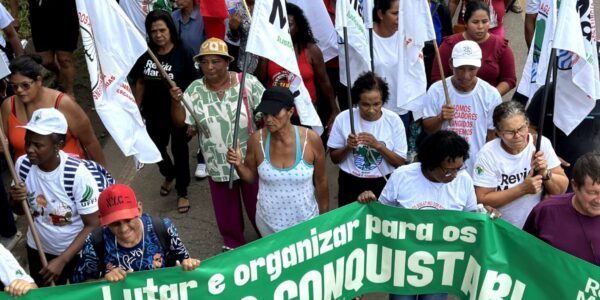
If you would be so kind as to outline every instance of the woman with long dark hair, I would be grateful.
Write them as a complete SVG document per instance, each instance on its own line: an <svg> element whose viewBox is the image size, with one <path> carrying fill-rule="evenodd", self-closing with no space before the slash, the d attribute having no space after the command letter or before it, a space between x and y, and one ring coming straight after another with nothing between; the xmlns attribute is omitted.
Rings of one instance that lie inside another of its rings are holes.
<svg viewBox="0 0 600 300"><path fill-rule="evenodd" d="M286 7L291 37L302 79L310 95L313 105L317 106L317 86L325 96L326 100L330 107L331 113L327 120L322 120L323 124L328 127L332 124L339 111L335 98L332 87L327 74L322 52L318 47L307 19L302 10L297 6L287 2ZM262 81L265 82L267 87L276 86L289 87L295 76L274 62L261 59L255 75ZM293 118L293 123L297 123Z"/></svg>
<svg viewBox="0 0 600 300"><path fill-rule="evenodd" d="M171 118L171 97L168 86L163 82L157 67L148 54L144 54L138 61L132 71L132 76L137 79L134 93L136 101L140 107L142 115L145 119L147 131L162 155L162 160L158 164L160 172L165 179L160 187L160 195L165 196L170 193L174 180L177 193L177 208L179 213L187 213L190 208L187 192L187 188L190 182L188 143L193 131L190 126L182 128L175 127ZM153 51L170 78L181 88L185 88L199 76L193 62L193 51L183 44L177 33L175 24L171 16L167 11L156 10L149 13L144 24L149 37L149 48ZM167 147L170 139L172 160L167 151Z"/></svg>

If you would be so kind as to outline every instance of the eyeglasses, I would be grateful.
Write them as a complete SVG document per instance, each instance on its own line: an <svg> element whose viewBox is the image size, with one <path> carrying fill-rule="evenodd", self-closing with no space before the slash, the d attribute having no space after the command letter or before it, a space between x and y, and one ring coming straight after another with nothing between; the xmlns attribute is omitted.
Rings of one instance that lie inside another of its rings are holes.
<svg viewBox="0 0 600 300"><path fill-rule="evenodd" d="M464 165L461 166L457 168L445 168L441 166L438 167L442 170L445 177L449 177L456 174L461 171L466 169L467 167Z"/></svg>
<svg viewBox="0 0 600 300"><path fill-rule="evenodd" d="M504 130L500 131L501 135L505 138L509 139L514 138L517 133L522 136L526 134L528 132L528 128L529 124L526 122L524 125L515 130Z"/></svg>
<svg viewBox="0 0 600 300"><path fill-rule="evenodd" d="M36 81L34 80L32 80L28 82L27 81L18 83L15 83L9 82L8 85L13 91L15 91L19 88L23 89L24 90L29 90L34 82Z"/></svg>

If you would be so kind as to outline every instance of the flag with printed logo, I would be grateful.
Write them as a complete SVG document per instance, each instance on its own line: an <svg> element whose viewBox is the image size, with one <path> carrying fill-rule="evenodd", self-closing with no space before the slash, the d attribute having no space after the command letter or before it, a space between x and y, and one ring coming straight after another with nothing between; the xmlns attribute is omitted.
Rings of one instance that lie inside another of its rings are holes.
<svg viewBox="0 0 600 300"><path fill-rule="evenodd" d="M371 70L371 57L369 47L369 43L368 32L363 19L363 14L362 1L358 0L338 0L336 4L336 12L335 27L340 39L341 43L348 42L348 52L350 71L350 78L351 82L347 84L345 48L343 44L339 44L339 54L340 82L346 86L353 84L360 74ZM347 41L343 40L344 36L343 32L345 27L347 31Z"/></svg>
<svg viewBox="0 0 600 300"><path fill-rule="evenodd" d="M91 85L95 108L103 123L122 152L127 156L134 155L137 160L142 163L155 163L161 160L161 155L157 148L150 138L147 132L126 77L138 58L147 51L147 45L145 40L115 1L81 0L76 0L82 38L87 65L90 76Z"/></svg>
<svg viewBox="0 0 600 300"><path fill-rule="evenodd" d="M537 17L534 38L517 92L530 98L545 82L549 62L551 49L556 47L558 56L558 69L556 81L556 87L554 111L554 124L566 134L570 134L592 110L600 96L600 78L598 66L598 58L595 32L594 9L594 0L541 0Z"/></svg>
<svg viewBox="0 0 600 300"><path fill-rule="evenodd" d="M293 75L288 79L290 84L289 88L293 92L299 91L299 95L295 99L295 104L300 120L303 125L310 126L319 133L323 133L323 127L311 100L309 93L304 84L301 77L296 57L289 30L285 0L256 0L254 7L253 18L249 33L246 49L246 51L265 58L277 64L288 71Z"/></svg>

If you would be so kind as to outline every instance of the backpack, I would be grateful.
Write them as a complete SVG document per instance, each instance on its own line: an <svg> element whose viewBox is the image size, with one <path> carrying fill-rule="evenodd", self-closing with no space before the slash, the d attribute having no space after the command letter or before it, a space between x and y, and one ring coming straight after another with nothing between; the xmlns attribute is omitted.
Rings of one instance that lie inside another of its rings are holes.
<svg viewBox="0 0 600 300"><path fill-rule="evenodd" d="M152 222L154 231L158 237L159 242L161 247L165 252L165 267L171 267L176 265L176 261L172 258L170 244L170 237L164 223L162 219L155 217L151 217ZM97 265L102 266L104 262L106 252L106 248L104 242L104 238L103 231L104 227L101 226L94 229L91 234L93 247L96 253L99 264ZM104 270L102 269L100 274L104 274Z"/></svg>
<svg viewBox="0 0 600 300"><path fill-rule="evenodd" d="M76 200L73 194L74 183L76 172L80 164L82 164L90 171L96 182L99 192L101 192L109 186L116 183L116 182L110 173L102 166L98 163L94 161L76 158L74 157L68 156L63 171L63 186L65 191L72 201L75 202ZM24 182L26 179L32 165L32 163L25 157L20 166L18 172L20 179Z"/></svg>

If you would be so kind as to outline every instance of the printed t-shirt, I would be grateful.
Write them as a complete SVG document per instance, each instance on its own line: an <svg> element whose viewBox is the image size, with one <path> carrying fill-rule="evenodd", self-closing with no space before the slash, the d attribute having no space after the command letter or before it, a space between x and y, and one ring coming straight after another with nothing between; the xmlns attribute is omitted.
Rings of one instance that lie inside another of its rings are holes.
<svg viewBox="0 0 600 300"><path fill-rule="evenodd" d="M0 4L0 28L3 29L7 28L14 20L10 13L8 12L4 6L4 5ZM0 51L0 57L3 59L7 66L8 66L9 62L9 60L7 56L4 51ZM4 37L5 36L0 34L0 45L3 47L7 47L7 42Z"/></svg>
<svg viewBox="0 0 600 300"><path fill-rule="evenodd" d="M414 163L397 168L392 174L379 197L379 202L387 205L412 209L437 209L467 211L477 211L477 203L472 180L466 171L460 171L457 175L455 179L448 183L438 183L428 180L423 174L421 168L421 163Z"/></svg>
<svg viewBox="0 0 600 300"><path fill-rule="evenodd" d="M531 170L531 164L532 158L535 152L535 147L533 143L533 137L529 135L529 142L525 149L518 154L514 155L509 153L501 147L501 139L497 138L484 145L477 156L473 173L473 179L475 186L486 188L494 188L498 191L509 189L521 184L525 179ZM541 201L542 193L536 194L529 194L515 200L501 207L496 207L502 214L502 218L521 229L531 209ZM548 170L557 167L561 164L548 139L542 136L541 149L548 164Z"/></svg>
<svg viewBox="0 0 600 300"><path fill-rule="evenodd" d="M399 107L399 105L403 99L398 99L397 85L398 79L399 58L398 56L400 44L398 40L401 36L397 32L389 37L381 37L373 30L373 43L374 65L377 75L384 79L388 83L389 91L389 99L384 105L385 108L394 112L397 114L402 115L409 111Z"/></svg>
<svg viewBox="0 0 600 300"><path fill-rule="evenodd" d="M303 49L297 57L299 70L304 84L310 95L312 103L316 103L317 99L314 76L314 71L307 57L307 49ZM296 76L287 70L283 68L274 62L269 60L268 63L268 86L277 86L289 88L292 82L295 80Z"/></svg>
<svg viewBox="0 0 600 300"><path fill-rule="evenodd" d="M473 166L476 155L482 146L486 143L487 135L487 131L494 129L492 117L494 108L502 102L501 97L497 90L486 82L478 78L477 83L472 91L467 93L463 93L456 90L453 85L450 77L446 80L451 101L455 108L455 114L453 119L448 122L443 122L442 129L454 131L461 136L466 139L470 146L469 152L470 158L465 163L469 174L472 174ZM424 118L434 117L441 113L442 106L445 102L445 98L443 89L442 82L438 81L431 86L427 93L424 105Z"/></svg>
<svg viewBox="0 0 600 300"><path fill-rule="evenodd" d="M389 110L382 108L382 115L377 121L366 121L361 118L358 107L352 109L357 133L364 132L370 133L382 144L387 148L406 159L407 151L407 143L405 131L403 123L398 115ZM357 149L347 156L346 159L339 164L340 169L349 174L362 178L379 178L383 176L377 167L378 164L385 175L392 173L396 169L386 161L380 153L373 149L370 149L372 156L368 154L369 148L362 144L360 144ZM335 120L328 140L327 147L334 149L340 149L346 147L347 137L351 132L349 116L349 110L345 110L338 115Z"/></svg>
<svg viewBox="0 0 600 300"><path fill-rule="evenodd" d="M131 72L132 76L136 79L142 77L144 80L144 90L141 108L141 112L148 122L154 122L158 121L165 122L165 126L171 125L171 96L169 92L169 88L163 81L157 67L146 52L138 59ZM199 77L199 73L194 64L193 58L194 54L192 50L184 44L175 45L169 53L162 55L156 53L157 58L164 68L171 80L175 82L180 89L185 90L191 82Z"/></svg>
<svg viewBox="0 0 600 300"><path fill-rule="evenodd" d="M19 264L12 254L0 243L0 257L2 258L0 261L0 286L2 285L7 286L15 280L20 279L33 284L34 281L25 271Z"/></svg>
<svg viewBox="0 0 600 300"><path fill-rule="evenodd" d="M165 218L163 222L170 238L170 253L161 247L160 237L156 233L153 227L152 219L149 215L144 213L140 218L144 225L144 231L143 240L139 242L136 246L129 248L121 246L117 244L115 235L106 227L103 228L103 238L105 250L103 263L98 261L98 255L94 248L93 236L90 234L87 238L81 252L80 258L73 274L73 281L77 283L92 279L98 279L101 273L106 273L115 268L120 267L125 270L141 271L158 269L166 267L167 257L167 253L171 254L170 260L176 260L180 261L190 258L188 251L185 247L179 236L175 226L169 219Z"/></svg>
<svg viewBox="0 0 600 300"><path fill-rule="evenodd" d="M49 172L44 172L36 165L32 165L24 182L28 192L27 199L35 225L45 252L54 255L61 255L70 245L76 236L84 227L80 215L92 214L98 210L97 202L99 193L97 184L93 176L87 168L82 164L76 169L73 185L74 202L65 191L64 182L64 171L67 154L59 150L61 161L57 168ZM30 230L27 232L27 244L30 248L37 249ZM18 173L22 165L27 159L25 155L18 158L15 167Z"/></svg>
<svg viewBox="0 0 600 300"><path fill-rule="evenodd" d="M596 253L594 249L600 249L600 217L591 217L583 215L576 211L572 204L573 193L551 196L538 204L531 212L528 217L523 228L527 232L537 237L556 248L596 265L600 265L600 253Z"/></svg>
<svg viewBox="0 0 600 300"><path fill-rule="evenodd" d="M209 90L201 78L191 83L184 93L184 98L190 105L194 112L198 117L202 127L209 131L210 137L201 136L202 140L200 146L206 161L208 174L214 182L225 182L229 180L229 171L230 165L226 159L227 149L233 145L233 130L240 84L235 84L225 91L223 100L219 99L216 92ZM248 108L244 102L241 108L238 136L242 156L246 155L247 143L250 136L250 130L254 131L256 127L253 117L255 109L258 105L265 89L255 76L247 73L245 85ZM186 109L186 123L192 125L196 123ZM234 171L234 179L239 179L238 175Z"/></svg>
<svg viewBox="0 0 600 300"><path fill-rule="evenodd" d="M491 34L488 39L478 44L481 48L482 54L481 66L477 73L477 77L487 82L495 87L501 82L506 82L511 90L516 86L517 78L515 68L515 59L514 54L509 44L508 40ZM453 48L457 43L466 40L461 32L444 38L443 42L439 48L440 56L444 72L448 76L454 73L450 65L450 61ZM441 76L437 61L435 57L431 72L431 81L434 82L440 80Z"/></svg>

